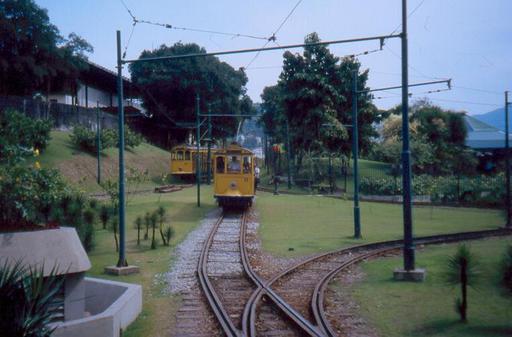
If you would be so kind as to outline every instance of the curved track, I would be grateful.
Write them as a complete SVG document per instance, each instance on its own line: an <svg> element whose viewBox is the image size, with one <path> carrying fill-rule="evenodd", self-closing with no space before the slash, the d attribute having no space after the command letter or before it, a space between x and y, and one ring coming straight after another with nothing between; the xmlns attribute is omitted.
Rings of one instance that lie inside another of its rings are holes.
<svg viewBox="0 0 512 337"><path fill-rule="evenodd" d="M339 272L360 261L400 249L402 244L401 240L388 241L361 245L342 249L311 257L283 271L269 280L263 280L252 269L246 247L246 227L248 211L242 213L224 214L219 217L205 242L200 254L197 270L200 285L217 320L226 336L336 336L324 310L324 294L328 285ZM420 237L415 239L415 244L421 245L452 242L512 234L512 230L504 229L482 231ZM223 269L232 270L228 274Z"/></svg>

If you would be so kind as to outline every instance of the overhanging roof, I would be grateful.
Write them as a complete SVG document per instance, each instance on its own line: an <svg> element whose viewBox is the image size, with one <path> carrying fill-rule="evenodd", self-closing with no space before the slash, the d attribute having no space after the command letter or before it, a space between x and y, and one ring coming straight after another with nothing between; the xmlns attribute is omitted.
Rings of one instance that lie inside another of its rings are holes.
<svg viewBox="0 0 512 337"><path fill-rule="evenodd" d="M489 150L500 149L505 147L505 132L502 131L475 118L467 115L464 117L467 128L467 132L468 131L465 143L468 147L478 150ZM512 140L512 139L509 133L509 140Z"/></svg>

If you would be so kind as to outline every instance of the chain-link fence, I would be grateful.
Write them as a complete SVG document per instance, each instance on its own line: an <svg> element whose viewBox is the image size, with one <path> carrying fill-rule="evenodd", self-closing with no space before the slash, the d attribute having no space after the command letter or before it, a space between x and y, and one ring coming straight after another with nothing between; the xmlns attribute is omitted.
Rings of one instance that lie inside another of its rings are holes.
<svg viewBox="0 0 512 337"><path fill-rule="evenodd" d="M28 116L38 119L51 119L53 122L53 128L63 130L67 130L78 124L90 128L95 128L97 123L97 114L98 112L96 108L88 108L52 102L46 102L40 99L37 99L13 96L0 96L0 111L11 109L21 112ZM102 128L115 128L117 125L117 117L103 111L99 111L100 121Z"/></svg>
<svg viewBox="0 0 512 337"><path fill-rule="evenodd" d="M503 207L505 198L505 181L504 172L489 175L485 174L478 174L470 176L456 174L444 176L434 176L426 174L413 174L412 181L413 201L446 205L462 205L488 207ZM319 157L303 158L301 165L297 167L297 161L292 164L291 172L295 186L303 188L305 193L320 191L330 193L345 193L350 197L354 191L353 161L346 158L321 156ZM399 166L386 163L360 159L358 163L359 173L359 187L361 198L367 200L400 202L402 194L402 173ZM281 176L286 176L287 168L286 156L282 156L275 161L276 168ZM270 174L272 174L274 164L274 160L269 160Z"/></svg>

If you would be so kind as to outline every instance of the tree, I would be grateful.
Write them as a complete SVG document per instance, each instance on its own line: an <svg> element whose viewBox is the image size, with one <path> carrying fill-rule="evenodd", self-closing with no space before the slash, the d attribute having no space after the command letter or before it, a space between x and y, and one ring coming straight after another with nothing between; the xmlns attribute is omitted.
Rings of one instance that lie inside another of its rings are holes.
<svg viewBox="0 0 512 337"><path fill-rule="evenodd" d="M0 2L0 55L0 94L21 95L31 95L37 90L49 91L53 82L56 90L76 85L78 71L86 67L85 58L85 53L92 52L92 47L84 39L73 33L71 33L66 40L61 36L57 27L50 23L47 11L41 8L32 0L5 0Z"/></svg>
<svg viewBox="0 0 512 337"><path fill-rule="evenodd" d="M185 122L195 122L196 93L200 96L201 112L205 113L210 103L212 112L217 112L225 114L233 114L237 113L248 114L253 112L252 103L246 92L247 77L243 70L235 70L229 64L220 61L217 57L207 56L182 59L132 63L129 68L131 73L133 82L142 89L144 106L152 115L151 130L153 137L159 136L159 140L167 140L168 130L167 126ZM207 51L196 44L179 42L171 46L162 45L158 49L151 51L146 50L141 53L140 58L192 54L203 54ZM225 137L233 134L236 129L237 122L236 118L217 117L212 120L214 124L213 133L216 137ZM186 130L178 129L168 136L184 141L186 134Z"/></svg>
<svg viewBox="0 0 512 337"><path fill-rule="evenodd" d="M164 222L166 211L164 207L160 205L156 211L157 216L158 214L159 227L159 231L164 245L167 245L166 238L166 237L164 234L163 222Z"/></svg>
<svg viewBox="0 0 512 337"><path fill-rule="evenodd" d="M432 175L461 174L467 175L475 173L477 160L473 152L464 145L467 132L462 113L458 113L435 106L426 100L421 100L414 103L411 107L411 116L409 125L412 160L412 167L415 173L427 173ZM392 163L399 163L401 155L402 125L401 111L400 106L396 106L383 115L389 116L382 123L381 136L383 140L375 145L371 155L374 159Z"/></svg>
<svg viewBox="0 0 512 337"><path fill-rule="evenodd" d="M153 212L150 216L150 221L152 229L151 250L152 249L156 249L156 239L155 234L157 225L158 215L156 212Z"/></svg>
<svg viewBox="0 0 512 337"><path fill-rule="evenodd" d="M283 54L283 69L280 75L277 85L265 88L261 97L263 101L262 106L264 111L261 120L267 134L283 140L285 123L289 123L290 136L292 147L297 155L298 164L296 168L300 169L303 156L308 152L320 153L327 151L332 153L349 154L351 147L350 143L351 131L345 126L352 122L352 82L353 72L357 71L358 91L365 90L368 72L361 72L361 65L356 59L335 57L326 46L312 45L321 40L315 32L305 37L305 43L312 44L304 46L304 54L294 54L288 51ZM368 150L370 138L376 135L371 125L378 117L377 110L371 103L369 94L359 94L358 99L358 121L360 146L363 152Z"/></svg>
<svg viewBox="0 0 512 337"><path fill-rule="evenodd" d="M140 232L142 228L143 222L143 220L141 216L138 216L135 221L135 223L137 231L137 246L141 245L140 244Z"/></svg>
<svg viewBox="0 0 512 337"><path fill-rule="evenodd" d="M474 256L466 245L463 244L458 247L457 251L453 256L449 258L447 266L447 280L449 284L461 286L461 298L457 298L456 303L456 309L460 316L461 321L467 322L467 310L468 306L467 295L468 286L474 285L476 279L477 273L475 257Z"/></svg>

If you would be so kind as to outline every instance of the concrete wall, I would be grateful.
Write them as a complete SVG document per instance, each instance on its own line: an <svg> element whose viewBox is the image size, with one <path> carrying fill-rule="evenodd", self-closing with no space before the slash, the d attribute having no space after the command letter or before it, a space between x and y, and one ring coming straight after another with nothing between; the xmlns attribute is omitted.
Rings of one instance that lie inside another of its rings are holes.
<svg viewBox="0 0 512 337"><path fill-rule="evenodd" d="M86 283L84 279L85 273L75 273L66 275L64 287L65 294L64 303L64 320L66 321L78 319L83 318L85 314L86 308L85 303L86 305Z"/></svg>
<svg viewBox="0 0 512 337"><path fill-rule="evenodd" d="M91 316L80 319L55 324L57 328L52 336L55 337L89 337L93 336L110 337L120 337L120 330L125 329L134 321L142 309L142 287L138 285L92 278L85 278L86 311L90 312Z"/></svg>

